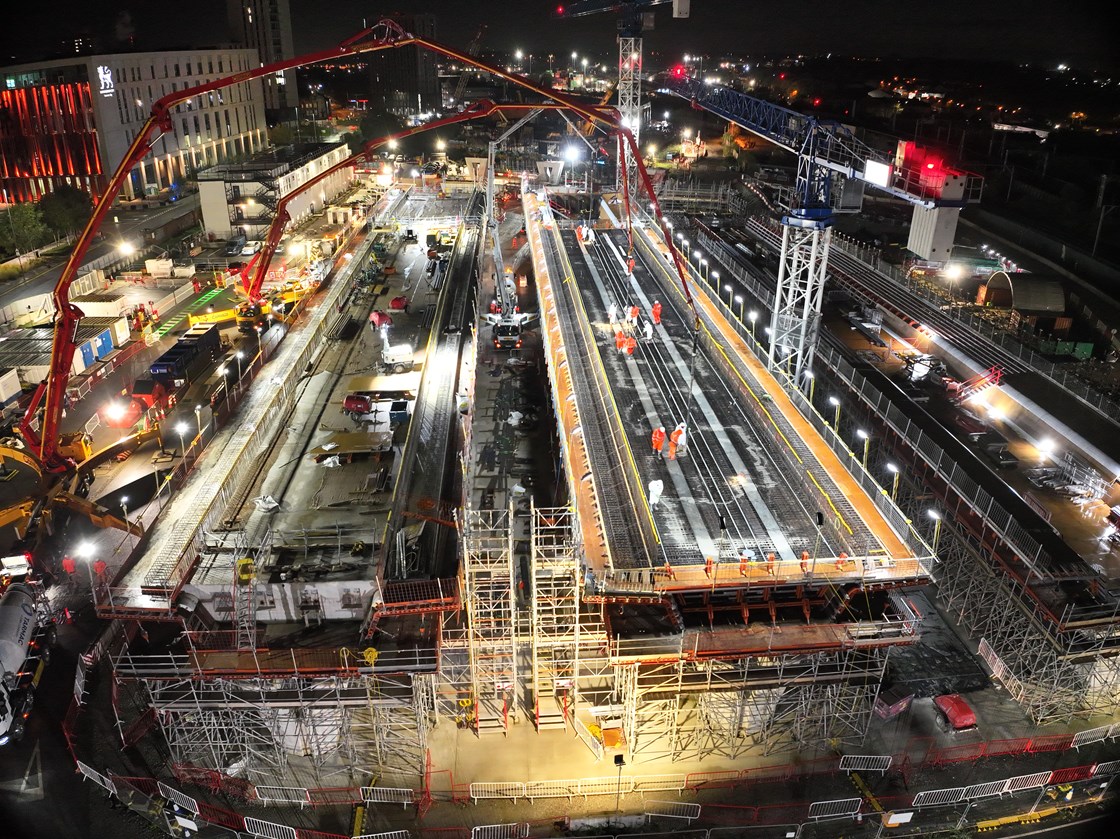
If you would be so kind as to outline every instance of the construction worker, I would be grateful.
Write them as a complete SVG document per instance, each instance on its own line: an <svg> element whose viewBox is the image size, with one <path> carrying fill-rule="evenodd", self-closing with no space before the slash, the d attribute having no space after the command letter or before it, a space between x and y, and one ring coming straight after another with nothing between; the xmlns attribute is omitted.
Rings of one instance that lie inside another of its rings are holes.
<svg viewBox="0 0 1120 839"><path fill-rule="evenodd" d="M664 426L660 426L652 432L651 442L653 453L659 457L662 456L667 436Z"/></svg>
<svg viewBox="0 0 1120 839"><path fill-rule="evenodd" d="M660 325L662 312L662 304L656 299L651 309L652 320L655 325Z"/></svg>
<svg viewBox="0 0 1120 839"><path fill-rule="evenodd" d="M670 435L670 442L676 444L676 448L684 449L686 442L686 438L687 434L686 429L686 424L681 421Z"/></svg>
<svg viewBox="0 0 1120 839"><path fill-rule="evenodd" d="M627 258L627 270L628 276L632 276L635 265L635 260L632 255Z"/></svg>
<svg viewBox="0 0 1120 839"><path fill-rule="evenodd" d="M800 568L803 574L808 574L810 565L810 556L808 551L803 551L800 560Z"/></svg>
<svg viewBox="0 0 1120 839"><path fill-rule="evenodd" d="M710 556L705 558L705 573L708 578L712 578L713 567L714 565L713 560Z"/></svg>
<svg viewBox="0 0 1120 839"><path fill-rule="evenodd" d="M683 433L683 423L681 423L670 433L669 440L669 451L668 460L675 460L678 448L681 444Z"/></svg>
<svg viewBox="0 0 1120 839"><path fill-rule="evenodd" d="M618 313L618 308L616 303L612 302L608 308L608 317L610 324L614 325L617 321Z"/></svg>
<svg viewBox="0 0 1120 839"><path fill-rule="evenodd" d="M664 488L664 482L658 478L649 482L648 486L649 496L648 498L650 507L656 507L662 496Z"/></svg>
<svg viewBox="0 0 1120 839"><path fill-rule="evenodd" d="M741 576L746 577L748 573L749 554L746 548L741 548L739 552L739 572Z"/></svg>
<svg viewBox="0 0 1120 839"><path fill-rule="evenodd" d="M632 334L625 339L625 351L628 356L632 356L637 345L637 340Z"/></svg>
<svg viewBox="0 0 1120 839"><path fill-rule="evenodd" d="M629 310L629 321L631 326L636 327L640 311L638 305L632 305Z"/></svg>
<svg viewBox="0 0 1120 839"><path fill-rule="evenodd" d="M839 555L836 560L835 564L837 571L843 571L848 557L848 553L841 551Z"/></svg>
<svg viewBox="0 0 1120 839"><path fill-rule="evenodd" d="M616 333L615 339L616 343L616 348L619 353L625 352L626 336L620 328Z"/></svg>
<svg viewBox="0 0 1120 839"><path fill-rule="evenodd" d="M643 322L644 324L645 337L647 341L651 341L653 336L653 325L651 321L647 320Z"/></svg>
<svg viewBox="0 0 1120 839"><path fill-rule="evenodd" d="M664 566L664 572L668 580L674 580L675 576L672 568L669 562L667 560Z"/></svg>
<svg viewBox="0 0 1120 839"><path fill-rule="evenodd" d="M775 576L775 562L776 558L774 552L770 552L767 554L766 565L766 571L768 575Z"/></svg>

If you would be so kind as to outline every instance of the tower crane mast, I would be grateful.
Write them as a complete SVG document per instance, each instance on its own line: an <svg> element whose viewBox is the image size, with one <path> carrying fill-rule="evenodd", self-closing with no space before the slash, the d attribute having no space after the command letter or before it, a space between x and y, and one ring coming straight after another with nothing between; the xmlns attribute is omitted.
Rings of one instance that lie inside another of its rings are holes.
<svg viewBox="0 0 1120 839"><path fill-rule="evenodd" d="M690 0L578 0L572 3L562 3L556 7L556 16L560 18L573 18L614 11L618 16L617 29L619 50L617 91L619 112L622 125L631 131L639 149L641 118L641 83L643 60L643 32L653 28L653 13L648 9L672 2L674 18L688 18L690 9ZM631 183L637 183L636 165L625 144L620 142L615 186L621 190L624 178L628 177Z"/></svg>

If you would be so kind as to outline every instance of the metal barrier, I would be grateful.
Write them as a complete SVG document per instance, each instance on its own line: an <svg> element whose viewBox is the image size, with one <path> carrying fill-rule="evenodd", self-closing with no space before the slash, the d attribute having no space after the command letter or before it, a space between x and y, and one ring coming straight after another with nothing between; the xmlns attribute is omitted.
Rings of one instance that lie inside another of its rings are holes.
<svg viewBox="0 0 1120 839"><path fill-rule="evenodd" d="M1072 782L1086 780L1093 777L1095 767L1090 765L1064 768L1055 770L1051 773L1048 784L1052 785Z"/></svg>
<svg viewBox="0 0 1120 839"><path fill-rule="evenodd" d="M371 834L362 834L352 837L352 839L411 839L411 833L407 830L398 830Z"/></svg>
<svg viewBox="0 0 1120 839"><path fill-rule="evenodd" d="M78 768L82 775L98 784L105 789L111 794L116 795L117 791L113 781L108 777L102 774L80 761L76 761Z"/></svg>
<svg viewBox="0 0 1120 839"><path fill-rule="evenodd" d="M164 798L176 804L194 815L198 815L199 811L199 807L197 801L193 798L158 781L158 789Z"/></svg>
<svg viewBox="0 0 1120 839"><path fill-rule="evenodd" d="M552 781L531 781L525 783L525 793L531 803L537 798L566 798L570 801L578 792L578 781L556 780Z"/></svg>
<svg viewBox="0 0 1120 839"><path fill-rule="evenodd" d="M578 794L586 798L591 795L620 794L630 794L633 790L633 778L622 778L600 777L596 778L579 779L578 784Z"/></svg>
<svg viewBox="0 0 1120 839"><path fill-rule="evenodd" d="M256 798L263 803L296 803L302 805L311 803L307 788L302 788L271 786L255 786Z"/></svg>
<svg viewBox="0 0 1120 839"><path fill-rule="evenodd" d="M1120 760L1114 760L1097 764L1094 768L1094 777L1098 777L1107 775L1120 774Z"/></svg>
<svg viewBox="0 0 1120 839"><path fill-rule="evenodd" d="M670 775L637 776L633 778L633 791L642 794L646 792L663 791L681 791L685 789L685 775Z"/></svg>
<svg viewBox="0 0 1120 839"><path fill-rule="evenodd" d="M1082 746L1102 741L1119 733L1115 724L1090 729L1076 733L1073 737L1071 745L1074 749L1078 749Z"/></svg>
<svg viewBox="0 0 1120 839"><path fill-rule="evenodd" d="M973 785L967 788L963 794L963 798L969 800L974 800L980 798L995 796L1001 797L1010 791L1008 787L1009 783L1008 779L1001 779L1003 780L994 781Z"/></svg>
<svg viewBox="0 0 1120 839"><path fill-rule="evenodd" d="M513 823L509 824L489 825L473 827L471 831L471 839L526 839L529 835L530 825L526 823Z"/></svg>
<svg viewBox="0 0 1120 839"><path fill-rule="evenodd" d="M1030 743L1027 749L1029 753L1037 753L1053 751L1064 751L1072 746L1073 739L1073 735L1065 734L1056 734L1031 739Z"/></svg>
<svg viewBox="0 0 1120 839"><path fill-rule="evenodd" d="M843 755L840 761L840 770L849 772L856 771L876 771L885 773L890 768L892 761L892 756L872 755Z"/></svg>
<svg viewBox="0 0 1120 839"><path fill-rule="evenodd" d="M470 784L470 797L473 802L482 799L508 799L515 800L521 797L525 797L525 784L518 782L476 782Z"/></svg>
<svg viewBox="0 0 1120 839"><path fill-rule="evenodd" d="M267 839L298 839L297 832L294 828L245 816L244 823L245 830L253 835Z"/></svg>
<svg viewBox="0 0 1120 839"><path fill-rule="evenodd" d="M1012 793L1026 789L1036 788L1047 784L1051 773L1047 771L1018 776L1007 779L1007 792Z"/></svg>
<svg viewBox="0 0 1120 839"><path fill-rule="evenodd" d="M685 777L685 788L694 792L700 789L710 789L735 786L744 779L746 773L736 770L714 771L690 773ZM748 773L755 770L747 770Z"/></svg>
<svg viewBox="0 0 1120 839"><path fill-rule="evenodd" d="M686 820L689 824L701 815L701 805L689 802L671 802L654 800L646 803L643 814L648 817L660 817Z"/></svg>
<svg viewBox="0 0 1120 839"><path fill-rule="evenodd" d="M401 803L406 809L409 804L415 803L415 791L408 788L362 787L360 791L362 801L366 803Z"/></svg>
<svg viewBox="0 0 1120 839"><path fill-rule="evenodd" d="M911 807L920 808L926 806L939 806L956 803L963 800L966 788L962 787L923 791L915 794Z"/></svg>
<svg viewBox="0 0 1120 839"><path fill-rule="evenodd" d="M808 812L808 817L812 819L833 818L847 816L853 816L858 813L863 802L862 798L843 799L820 801L811 803Z"/></svg>

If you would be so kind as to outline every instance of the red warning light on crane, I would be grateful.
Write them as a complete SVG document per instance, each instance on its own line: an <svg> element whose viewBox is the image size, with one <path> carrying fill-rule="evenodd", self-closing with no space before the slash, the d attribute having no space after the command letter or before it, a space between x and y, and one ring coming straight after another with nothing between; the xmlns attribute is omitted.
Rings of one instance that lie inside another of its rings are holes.
<svg viewBox="0 0 1120 839"><path fill-rule="evenodd" d="M685 69L683 65L678 64L673 67L671 72L673 77L678 78L683 78L685 75Z"/></svg>

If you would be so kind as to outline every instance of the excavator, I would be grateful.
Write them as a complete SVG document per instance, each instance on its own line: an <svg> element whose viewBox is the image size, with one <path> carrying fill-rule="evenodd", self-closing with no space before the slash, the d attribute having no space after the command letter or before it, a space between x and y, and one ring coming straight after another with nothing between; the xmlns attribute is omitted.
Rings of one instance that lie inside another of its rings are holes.
<svg viewBox="0 0 1120 839"><path fill-rule="evenodd" d="M582 102L447 46L409 34L394 20L385 19L329 49L273 63L170 93L158 99L99 198L89 221L75 243L52 294L55 313L51 361L47 378L37 387L16 430L18 437L0 440L0 467L20 470L20 477L2 485L20 487L14 494L0 490L0 522L9 521L25 532L37 521L47 519L52 505L61 504L88 516L98 524L133 530L138 527L108 514L83 498L83 488L88 488L92 467L135 443L136 438L125 438L96 453L91 451L88 439L61 433L65 396L77 344L74 336L83 313L68 297L84 258L134 166L149 154L160 133L172 130L173 107L189 99L284 70L382 50L414 46L475 67L538 95L546 104L507 105L484 101L471 105L458 114L367 143L359 153L321 173L279 201L265 245L240 272L248 301L259 302L262 285L290 217L286 208L289 200L332 174L396 140L451 123L501 114L504 110L556 108L602 124L628 144L639 163L639 173L659 220L661 213L631 132L619 123L617 112ZM687 302L692 303L685 268L672 244L669 229L662 224L662 233L672 255Z"/></svg>

